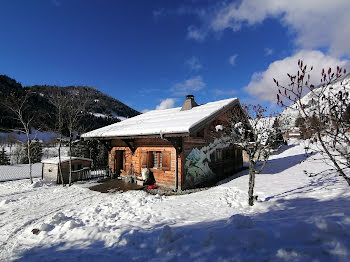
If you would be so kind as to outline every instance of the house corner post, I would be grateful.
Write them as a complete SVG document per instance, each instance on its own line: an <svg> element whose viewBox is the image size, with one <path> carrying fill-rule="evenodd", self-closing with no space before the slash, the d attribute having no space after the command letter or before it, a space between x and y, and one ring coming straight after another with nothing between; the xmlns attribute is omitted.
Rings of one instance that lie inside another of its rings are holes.
<svg viewBox="0 0 350 262"><path fill-rule="evenodd" d="M178 151L176 147L175 148L175 191L178 191Z"/></svg>

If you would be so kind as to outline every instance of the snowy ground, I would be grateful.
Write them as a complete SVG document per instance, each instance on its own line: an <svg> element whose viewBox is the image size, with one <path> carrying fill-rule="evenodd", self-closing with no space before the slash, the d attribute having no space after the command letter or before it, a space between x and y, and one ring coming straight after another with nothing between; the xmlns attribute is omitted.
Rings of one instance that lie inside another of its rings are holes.
<svg viewBox="0 0 350 262"><path fill-rule="evenodd" d="M247 206L247 192L248 178L245 174L239 178L225 181L220 185L207 190L187 195L165 197L150 195L141 191L131 191L124 193L101 194L87 189L88 183L75 184L71 188L47 184L42 185L38 180L33 186L26 180L0 183L0 261L193 261L349 261L350 253L350 190L344 181L333 173L325 177L307 177L302 170L314 172L325 170L325 165L314 160L301 162L304 158L302 146L288 146L279 154L273 156L263 174L256 176L256 193L259 197L259 202L253 207ZM37 236L30 231L36 227L42 231Z"/></svg>
<svg viewBox="0 0 350 262"><path fill-rule="evenodd" d="M29 164L18 164L16 165L12 165L4 166L0 165L0 182L20 179L24 179L29 178ZM42 164L40 163L36 163L32 165L32 177L37 178L41 177L42 175ZM2 191L0 191L0 198L2 195ZM0 183L0 187L1 189L1 185Z"/></svg>

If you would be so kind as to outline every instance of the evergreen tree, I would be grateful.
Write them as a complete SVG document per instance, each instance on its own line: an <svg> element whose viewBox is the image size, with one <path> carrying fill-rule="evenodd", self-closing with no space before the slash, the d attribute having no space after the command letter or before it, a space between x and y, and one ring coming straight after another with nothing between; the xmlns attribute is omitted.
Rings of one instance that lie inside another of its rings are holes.
<svg viewBox="0 0 350 262"><path fill-rule="evenodd" d="M42 145L38 140L34 140L30 143L31 161L33 163L37 163L41 161L42 155ZM29 163L28 158L27 156L26 156L23 161L23 163L27 164ZM27 145L26 143L25 150L27 150Z"/></svg>
<svg viewBox="0 0 350 262"><path fill-rule="evenodd" d="M75 142L72 148L72 156L88 158L92 159L94 167L106 167L108 164L108 150L106 146L101 141L95 140L79 140L79 142Z"/></svg>
<svg viewBox="0 0 350 262"><path fill-rule="evenodd" d="M0 165L10 165L10 161L8 156L4 148L2 148L2 150L0 152Z"/></svg>

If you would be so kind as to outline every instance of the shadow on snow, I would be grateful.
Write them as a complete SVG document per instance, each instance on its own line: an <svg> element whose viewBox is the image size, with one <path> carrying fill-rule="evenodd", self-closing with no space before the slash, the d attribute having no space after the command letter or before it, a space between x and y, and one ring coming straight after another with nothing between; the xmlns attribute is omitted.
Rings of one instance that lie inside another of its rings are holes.
<svg viewBox="0 0 350 262"><path fill-rule="evenodd" d="M148 229L124 231L116 240L114 246L106 247L103 241L97 240L93 242L89 239L83 239L75 241L61 242L49 247L35 247L23 252L16 261L140 261L217 261L224 259L231 261L309 261L313 260L330 262L335 261L346 261L350 251L350 220L350 200L342 197L336 199L321 201L311 198L279 199L267 212L249 216L235 215L228 219L176 227L160 225ZM233 215L236 210L232 210Z"/></svg>

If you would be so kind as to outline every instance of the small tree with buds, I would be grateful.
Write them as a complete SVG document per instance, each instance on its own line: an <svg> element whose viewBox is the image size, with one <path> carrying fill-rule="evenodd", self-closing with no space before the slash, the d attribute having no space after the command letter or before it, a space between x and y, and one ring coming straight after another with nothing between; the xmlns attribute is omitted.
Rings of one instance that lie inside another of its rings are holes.
<svg viewBox="0 0 350 262"><path fill-rule="evenodd" d="M260 105L248 105L243 107L243 111L240 107L236 107L231 110L229 122L224 125L224 137L229 139L230 143L239 145L246 154L249 162L249 177L248 202L250 206L253 206L255 197L254 198L255 175L261 173L266 165L273 148L276 146L276 141L280 141L279 137L280 133L275 123L276 118L272 116L267 116L267 110Z"/></svg>
<svg viewBox="0 0 350 262"><path fill-rule="evenodd" d="M346 174L346 170L350 168L350 126L349 115L350 111L349 90L349 79L346 75L346 70L339 67L334 71L330 68L327 71L322 68L320 85L316 86L310 82L310 74L314 68L311 65L310 69L302 60L298 60L298 70L295 75L287 74L289 82L288 85L282 85L275 79L273 79L278 88L277 99L277 104L282 107L297 111L299 115L299 121L303 123L304 127L310 136L308 141L313 144L312 148L323 156L323 158L327 163L331 163L332 169L337 171L346 181L350 187L350 177ZM308 92L306 99L302 96Z"/></svg>

